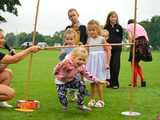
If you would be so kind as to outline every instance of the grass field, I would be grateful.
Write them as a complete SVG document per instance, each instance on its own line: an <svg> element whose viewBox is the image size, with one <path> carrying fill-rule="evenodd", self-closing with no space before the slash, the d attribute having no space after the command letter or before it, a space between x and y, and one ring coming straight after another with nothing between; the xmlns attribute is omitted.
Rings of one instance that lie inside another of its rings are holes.
<svg viewBox="0 0 160 120"><path fill-rule="evenodd" d="M130 89L128 85L131 79L131 70L130 65L128 61L128 52L123 52L121 60L121 69L119 81L120 83L120 88L116 90L104 87L104 95L106 104L104 108L95 108L89 113L85 113L81 111L77 110L75 103L70 103L68 112L61 112L61 107L58 101L56 91L55 85L53 81L53 77L52 72L53 67L58 61L58 51L42 51L34 55L33 54L32 74L32 78L29 84L29 90L28 92L31 99L35 99L40 101L40 109L30 113L18 112L13 109L0 109L0 120L155 120L157 115L160 114L160 76L159 72L160 68L160 54L157 52L153 52L153 62L147 63L142 62L145 78L147 82L147 87L145 88L138 87L134 89ZM17 64L12 65L8 66L13 70L14 76L12 83L12 87L16 90L17 96L12 100L8 102L15 106L16 104L16 100L25 99L25 95L26 91L25 89L27 76L28 66L29 57ZM121 112L125 111L129 111L129 104L130 106L129 97L129 93L132 93L133 107L133 111L137 111L141 113L141 116L133 117L126 117L121 115ZM85 98L85 102L86 104L89 98ZM87 84L88 90L90 85Z"/></svg>

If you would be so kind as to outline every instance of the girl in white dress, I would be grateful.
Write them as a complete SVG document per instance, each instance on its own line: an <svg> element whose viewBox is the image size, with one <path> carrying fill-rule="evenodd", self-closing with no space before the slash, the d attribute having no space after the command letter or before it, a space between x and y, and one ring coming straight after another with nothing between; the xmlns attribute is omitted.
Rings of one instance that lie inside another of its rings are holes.
<svg viewBox="0 0 160 120"><path fill-rule="evenodd" d="M90 47L88 48L89 52L89 55L87 63L87 70L101 80L106 80L106 69L109 68L109 62L110 62L107 58L106 53L107 55L107 46L99 46L97 47ZM105 44L106 44L105 38L101 36L101 27L99 23L95 20L92 20L88 22L88 34L89 36L87 42L88 45ZM101 83L99 84L91 83L91 100L89 101L88 106L93 107L104 107L103 89L103 87ZM99 100L96 102L95 98L96 94L96 89L97 87L98 91Z"/></svg>

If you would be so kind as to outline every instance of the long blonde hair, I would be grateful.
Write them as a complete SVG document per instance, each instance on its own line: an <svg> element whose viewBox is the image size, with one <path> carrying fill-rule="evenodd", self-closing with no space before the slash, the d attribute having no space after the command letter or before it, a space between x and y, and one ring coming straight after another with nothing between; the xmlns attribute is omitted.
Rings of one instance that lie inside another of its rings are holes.
<svg viewBox="0 0 160 120"><path fill-rule="evenodd" d="M79 46L81 47L78 47L74 48L72 52L71 51L71 56L74 58L80 57L86 60L88 56L88 52L85 47Z"/></svg>
<svg viewBox="0 0 160 120"><path fill-rule="evenodd" d="M93 19L88 22L88 26L91 25L96 25L96 30L97 28L98 35L101 35L102 31L102 29L98 21L97 21Z"/></svg>

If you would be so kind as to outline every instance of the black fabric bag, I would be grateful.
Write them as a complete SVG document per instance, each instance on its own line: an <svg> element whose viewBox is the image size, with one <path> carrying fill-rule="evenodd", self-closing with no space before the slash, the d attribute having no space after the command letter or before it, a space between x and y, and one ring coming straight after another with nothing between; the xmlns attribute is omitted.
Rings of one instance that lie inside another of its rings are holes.
<svg viewBox="0 0 160 120"><path fill-rule="evenodd" d="M142 54L142 58L141 56L142 61L147 62L151 62L152 60L151 46L148 44L145 49L144 54Z"/></svg>
<svg viewBox="0 0 160 120"><path fill-rule="evenodd" d="M151 62L152 60L151 46L149 45L149 41L147 41L144 39L138 39L140 40L136 40L136 53L138 56L136 57L141 58L139 59L145 62Z"/></svg>

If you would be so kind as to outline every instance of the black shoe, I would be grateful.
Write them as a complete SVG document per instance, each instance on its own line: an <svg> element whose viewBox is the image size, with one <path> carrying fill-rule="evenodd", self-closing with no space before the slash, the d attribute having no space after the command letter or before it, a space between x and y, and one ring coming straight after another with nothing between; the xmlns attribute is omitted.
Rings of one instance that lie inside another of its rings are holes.
<svg viewBox="0 0 160 120"><path fill-rule="evenodd" d="M146 81L142 81L144 82L141 82L141 87L146 87Z"/></svg>

